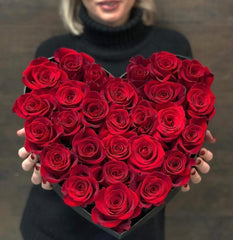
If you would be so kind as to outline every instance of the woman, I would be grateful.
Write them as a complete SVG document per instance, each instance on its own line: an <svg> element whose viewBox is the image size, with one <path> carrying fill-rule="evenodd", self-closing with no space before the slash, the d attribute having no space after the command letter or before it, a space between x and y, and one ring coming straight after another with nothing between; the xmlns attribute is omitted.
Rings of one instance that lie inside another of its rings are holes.
<svg viewBox="0 0 233 240"><path fill-rule="evenodd" d="M154 52L162 51L162 50L189 57L193 56L192 55L189 43L183 35L174 31L153 26L155 11L154 0L107 0L62 0L62 14L66 25L71 32L70 34L54 37L42 43L37 50L36 57L40 56L51 57L55 50L61 47L71 48L81 52L85 52L95 58L96 62L100 64L115 76L119 76L124 73L129 60L133 56L140 54L147 58ZM40 165L36 156L27 152L23 147L19 151L19 156L23 159L22 168L27 171L34 169L31 181L35 184L41 184L42 188L39 186L33 186L25 209L21 225L22 234L25 240L44 239L42 240L61 239L71 240L74 239L83 239L88 240L101 239L116 239L88 222L63 203L54 191L43 191L52 189L48 182L43 182L40 173ZM164 239L164 208L145 225L139 228L133 233L126 237L126 239L140 239L144 238L149 240ZM199 183L201 178L198 172L207 173L210 168L207 162L212 159L212 153L206 149L202 148L196 161L197 165L191 172L191 180L195 183ZM206 135L209 142L216 141L208 130ZM20 136L24 136L24 128L16 132ZM187 185L182 187L182 191L188 191L190 187Z"/></svg>

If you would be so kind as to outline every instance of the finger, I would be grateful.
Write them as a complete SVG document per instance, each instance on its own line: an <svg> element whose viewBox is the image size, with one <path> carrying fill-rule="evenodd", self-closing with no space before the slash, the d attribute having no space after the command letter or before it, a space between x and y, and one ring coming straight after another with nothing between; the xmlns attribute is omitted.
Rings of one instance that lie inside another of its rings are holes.
<svg viewBox="0 0 233 240"><path fill-rule="evenodd" d="M215 143L216 142L216 138L214 137L210 131L211 130L206 130L205 142L206 141L210 143Z"/></svg>
<svg viewBox="0 0 233 240"><path fill-rule="evenodd" d="M205 148L201 148L200 152L199 153L199 157L203 158L205 161L211 161L213 157L213 153Z"/></svg>
<svg viewBox="0 0 233 240"><path fill-rule="evenodd" d="M17 131L17 135L20 137L25 137L25 129L23 128L18 130Z"/></svg>
<svg viewBox="0 0 233 240"><path fill-rule="evenodd" d="M42 182L41 187L45 190L52 190L52 185L47 181L43 179L42 178Z"/></svg>
<svg viewBox="0 0 233 240"><path fill-rule="evenodd" d="M190 185L188 184L183 185L185 186L181 186L181 191L184 192L188 192L190 189Z"/></svg>
<svg viewBox="0 0 233 240"><path fill-rule="evenodd" d="M36 155L32 153L32 154L29 155L22 163L22 168L24 171L28 171L32 170L34 166L38 160L37 156Z"/></svg>
<svg viewBox="0 0 233 240"><path fill-rule="evenodd" d="M40 171L40 166L42 166L38 163L36 163L34 167L34 169L31 179L32 183L36 185L40 184L42 181L42 177Z"/></svg>
<svg viewBox="0 0 233 240"><path fill-rule="evenodd" d="M27 158L30 154L31 153L27 152L25 148L23 147L19 149L18 152L18 156L23 159Z"/></svg>
<svg viewBox="0 0 233 240"><path fill-rule="evenodd" d="M196 162L196 166L197 170L204 174L208 173L210 169L210 168L209 164L205 162L202 158L198 157L197 156Z"/></svg>
<svg viewBox="0 0 233 240"><path fill-rule="evenodd" d="M192 168L191 173L191 181L195 184L197 184L201 182L201 176L200 176L195 168Z"/></svg>

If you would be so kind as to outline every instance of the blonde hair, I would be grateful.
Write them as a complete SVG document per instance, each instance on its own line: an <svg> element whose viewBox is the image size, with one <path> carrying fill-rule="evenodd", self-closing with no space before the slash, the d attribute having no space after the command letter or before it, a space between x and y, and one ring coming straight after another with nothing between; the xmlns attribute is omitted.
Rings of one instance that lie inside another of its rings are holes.
<svg viewBox="0 0 233 240"><path fill-rule="evenodd" d="M83 26L81 21L78 15L81 3L81 0L61 0L60 11L65 27L72 33L75 35L80 35L83 31ZM143 12L142 19L143 23L146 25L153 25L155 21L156 13L156 6L154 2L154 0L136 0L135 3L135 7L141 8Z"/></svg>

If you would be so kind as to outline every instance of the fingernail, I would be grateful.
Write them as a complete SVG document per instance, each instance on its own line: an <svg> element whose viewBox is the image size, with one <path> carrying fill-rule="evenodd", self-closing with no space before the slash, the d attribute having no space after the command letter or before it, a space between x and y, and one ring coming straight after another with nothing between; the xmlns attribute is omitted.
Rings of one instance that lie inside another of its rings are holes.
<svg viewBox="0 0 233 240"><path fill-rule="evenodd" d="M18 129L17 132L18 134L20 131L20 129Z"/></svg>
<svg viewBox="0 0 233 240"><path fill-rule="evenodd" d="M186 188L188 185L189 184L185 184L184 187Z"/></svg>
<svg viewBox="0 0 233 240"><path fill-rule="evenodd" d="M35 158L34 154L31 154L31 159L34 160Z"/></svg>
<svg viewBox="0 0 233 240"><path fill-rule="evenodd" d="M205 151L203 149L200 153L200 155L205 155Z"/></svg>
<svg viewBox="0 0 233 240"><path fill-rule="evenodd" d="M200 165L202 161L200 160L202 159L198 159L196 165Z"/></svg>
<svg viewBox="0 0 233 240"><path fill-rule="evenodd" d="M191 175L195 175L196 171L195 168L191 173Z"/></svg>
<svg viewBox="0 0 233 240"><path fill-rule="evenodd" d="M40 168L40 165L39 167L36 163L35 168L38 172Z"/></svg>

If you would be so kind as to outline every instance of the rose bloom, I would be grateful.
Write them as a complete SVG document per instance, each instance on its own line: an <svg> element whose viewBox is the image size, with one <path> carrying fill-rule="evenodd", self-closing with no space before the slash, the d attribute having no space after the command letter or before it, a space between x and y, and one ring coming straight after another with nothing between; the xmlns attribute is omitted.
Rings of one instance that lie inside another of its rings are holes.
<svg viewBox="0 0 233 240"><path fill-rule="evenodd" d="M160 141L165 142L170 142L178 138L185 126L186 121L185 114L184 110L182 106L171 106L166 108L159 111L157 117L157 131L154 136L154 137Z"/></svg>
<svg viewBox="0 0 233 240"><path fill-rule="evenodd" d="M63 129L63 133L61 136L61 140L65 142L67 146L67 144L71 144L73 138L76 133L77 133L84 127L81 121L81 118L79 113L77 110L69 109L67 110L62 110L58 112L54 113L53 118L56 123L61 125Z"/></svg>
<svg viewBox="0 0 233 240"><path fill-rule="evenodd" d="M46 148L50 144L57 141L60 136L63 132L63 130L61 126L60 125L53 122L47 118L43 117L30 117L32 118L28 118L25 122L25 133L26 137L25 144L25 149L29 152L33 152L36 154L40 153L45 146Z"/></svg>
<svg viewBox="0 0 233 240"><path fill-rule="evenodd" d="M144 56L138 55L133 57L128 61L131 63L135 65L140 65L144 67L147 67L149 65L150 61L151 60L143 57Z"/></svg>
<svg viewBox="0 0 233 240"><path fill-rule="evenodd" d="M139 206L141 207L148 208L152 206L152 205L157 206L158 206L165 203L165 199L167 196L170 190L171 190L172 184L171 178L167 175L161 172L153 172L152 174L148 174L143 180L140 184L136 192L139 198Z"/></svg>
<svg viewBox="0 0 233 240"><path fill-rule="evenodd" d="M82 113L83 117L82 120L85 126L89 127L98 128L102 126L104 124L105 120L106 117L109 111L109 107L103 95L99 93L94 91L89 91L85 96L82 103Z"/></svg>
<svg viewBox="0 0 233 240"><path fill-rule="evenodd" d="M99 191L99 185L97 181L93 176L89 170L88 167L81 165L76 165L71 171L69 178L63 183L61 191L63 194L63 199L66 204L73 207L80 206L84 207L85 208L89 204L93 203Z"/></svg>
<svg viewBox="0 0 233 240"><path fill-rule="evenodd" d="M178 140L178 146L184 151L189 153L190 154L194 154L198 153L202 146L204 142L206 130L207 130L207 124L205 119L190 119L184 129L179 139Z"/></svg>
<svg viewBox="0 0 233 240"><path fill-rule="evenodd" d="M156 123L157 115L157 111L153 109L151 105L148 101L144 100L141 100L137 105L137 106L133 108L131 112L131 116L133 124L136 128L136 130L139 135L142 134L150 134L150 135L154 133L156 129Z"/></svg>
<svg viewBox="0 0 233 240"><path fill-rule="evenodd" d="M166 107L167 102L168 103L175 103L176 105L180 105L184 102L185 98L185 94L186 90L184 86L178 83L166 81L167 82L162 83L153 80L148 82L147 82L145 86L144 91L149 100L153 102L156 109L159 110L162 108Z"/></svg>
<svg viewBox="0 0 233 240"><path fill-rule="evenodd" d="M209 88L202 84L194 84L190 89L187 95L187 100L188 104L187 113L193 118L205 118L209 121L214 115L215 113L215 109L214 105L215 101L215 97L210 88Z"/></svg>
<svg viewBox="0 0 233 240"><path fill-rule="evenodd" d="M151 172L157 169L162 165L164 157L164 151L161 144L156 140L152 137L147 135L141 135L133 140L132 143L132 153L128 161L130 168L136 172Z"/></svg>
<svg viewBox="0 0 233 240"><path fill-rule="evenodd" d="M65 108L71 108L79 110L82 107L80 106L85 95L86 87L87 86L83 83L78 81L71 80L61 84L57 90L55 96L57 100L62 107Z"/></svg>
<svg viewBox="0 0 233 240"><path fill-rule="evenodd" d="M180 68L179 74L179 78L182 83L183 84L188 88L197 83L202 83L208 87L210 87L213 81L214 77L212 73L210 72L208 68L203 66L199 61L195 60L183 60L181 70Z"/></svg>
<svg viewBox="0 0 233 240"><path fill-rule="evenodd" d="M27 118L35 116L39 116L41 117L45 116L49 117L57 107L57 103L53 95L49 94L45 94L39 95L33 92L31 92L20 96L15 102L14 107L13 105L12 111L16 113L19 117L23 118Z"/></svg>
<svg viewBox="0 0 233 240"><path fill-rule="evenodd" d="M57 143L53 143L47 147L44 148L40 154L41 169L40 170L42 177L47 181L51 183L57 183L62 181L67 178L70 172L70 170L73 164L77 164L78 159L77 158L71 151L62 144Z"/></svg>
<svg viewBox="0 0 233 240"><path fill-rule="evenodd" d="M107 74L103 68L102 68L100 64L89 64L91 65L87 65L84 70L84 81L92 91L99 91L103 88L106 83L108 78L107 79Z"/></svg>
<svg viewBox="0 0 233 240"><path fill-rule="evenodd" d="M149 60L140 55L136 55L138 56L132 57L129 61L130 63L127 67L126 72L126 76L129 82L134 85L135 89L139 96L145 97L144 91L143 91L145 84L150 78L150 73L148 69Z"/></svg>
<svg viewBox="0 0 233 240"><path fill-rule="evenodd" d="M25 85L29 88L32 89L49 88L53 88L57 86L60 82L65 81L69 78L68 77L66 73L60 69L58 67L56 63L52 62L50 62L47 58L43 57L39 57L39 58L32 60L27 68L23 73L23 77L22 80Z"/></svg>
<svg viewBox="0 0 233 240"><path fill-rule="evenodd" d="M125 137L120 135L113 135L109 134L108 136L103 139L103 141L105 148L107 157L112 160L123 161L127 160L130 157L131 153L131 145L128 138Z"/></svg>
<svg viewBox="0 0 233 240"><path fill-rule="evenodd" d="M86 129L81 131L74 136L72 143L72 148L74 152L78 155L79 161L86 165L91 166L100 164L105 158L106 157L106 153L102 142L94 131L93 129L88 128Z"/></svg>
<svg viewBox="0 0 233 240"><path fill-rule="evenodd" d="M83 67L88 64L93 63L94 63L94 59L90 56L84 53L75 51L76 50L65 48L60 48L54 53L54 57L55 59L58 63L60 68L66 72L70 80L81 80L83 76Z"/></svg>
<svg viewBox="0 0 233 240"><path fill-rule="evenodd" d="M177 81L177 76L178 72L181 67L182 63L182 61L173 54L168 52L162 51L161 52L155 53L150 57L150 61L149 68L151 74L153 78L161 82L172 81Z"/></svg>
<svg viewBox="0 0 233 240"><path fill-rule="evenodd" d="M129 230L132 219L136 217L140 214L141 210L138 206L139 201L137 195L123 183L117 183L105 188L103 188L100 190L95 202L96 206L92 209L91 216L94 223L99 224L105 227L112 228L116 230L118 229L125 230Z"/></svg>
<svg viewBox="0 0 233 240"><path fill-rule="evenodd" d="M136 91L140 96L144 96L144 92L143 89L145 85L149 78L150 77L148 68L140 64L136 64L132 63L127 66L127 78L129 82L135 86Z"/></svg>
<svg viewBox="0 0 233 240"><path fill-rule="evenodd" d="M124 80L120 78L112 78L114 79L110 79L108 83L106 85L105 91L106 99L111 103L115 105L117 105L125 109L129 110L131 109L137 104L138 100L138 96L134 88L129 83Z"/></svg>
<svg viewBox="0 0 233 240"><path fill-rule="evenodd" d="M165 159L163 165L163 172L171 177L172 181L172 185L173 187L177 187L182 186L188 183L189 179L190 179L191 167L195 165L195 160L190 158L188 155L178 150L170 150L172 151L167 151L165 155Z"/></svg>
<svg viewBox="0 0 233 240"><path fill-rule="evenodd" d="M103 181L102 185L107 186L120 182L127 184L130 180L131 177L130 172L128 166L125 162L121 161L108 161L103 165L102 176L104 183Z"/></svg>
<svg viewBox="0 0 233 240"><path fill-rule="evenodd" d="M106 126L110 134L122 134L128 131L131 125L131 120L128 113L129 112L124 109L111 107L111 108L106 118Z"/></svg>

